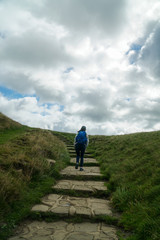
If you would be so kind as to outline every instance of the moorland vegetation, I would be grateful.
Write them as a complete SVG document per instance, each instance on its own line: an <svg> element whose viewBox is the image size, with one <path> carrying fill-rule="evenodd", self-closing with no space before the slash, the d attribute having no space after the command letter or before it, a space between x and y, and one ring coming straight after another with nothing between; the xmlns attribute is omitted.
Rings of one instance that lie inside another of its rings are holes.
<svg viewBox="0 0 160 240"><path fill-rule="evenodd" d="M99 162L100 163L101 171L108 180L108 194L111 196L113 207L122 215L118 225L121 226L126 230L132 232L132 236L128 236L128 240L160 240L160 150L159 146L160 142L160 131L154 131L152 132L145 132L114 136L89 136L90 142L88 149ZM62 133L63 137L73 142L75 134Z"/></svg>
<svg viewBox="0 0 160 240"><path fill-rule="evenodd" d="M132 233L127 239L130 240L160 240L160 151L159 147L160 139L160 130L153 132L147 132L116 136L90 136L90 143L88 149L100 163L101 171L107 180L108 192L112 201L113 206L121 215L118 225L128 231ZM1 228L0 239L6 239L12 231L16 224L29 216L30 209L33 204L40 202L40 198L49 192L51 187L58 178L60 170L66 166L69 162L69 155L63 141L67 140L72 143L74 138L75 134L63 133L39 129L31 128L16 123L2 114L0 114L0 180L1 184L0 195L0 226ZM53 159L57 161L52 169L46 159Z"/></svg>
<svg viewBox="0 0 160 240"><path fill-rule="evenodd" d="M59 177L59 171L65 167L69 161L69 155L66 149L65 144L49 131L40 129L33 129L19 124L13 121L2 114L0 114L0 123L1 127L0 132L0 181L1 185L0 192L0 239L7 239L7 238L18 223L29 215L30 209L34 204L40 202L40 198L49 192L54 183ZM52 168L48 159L56 160L56 162Z"/></svg>

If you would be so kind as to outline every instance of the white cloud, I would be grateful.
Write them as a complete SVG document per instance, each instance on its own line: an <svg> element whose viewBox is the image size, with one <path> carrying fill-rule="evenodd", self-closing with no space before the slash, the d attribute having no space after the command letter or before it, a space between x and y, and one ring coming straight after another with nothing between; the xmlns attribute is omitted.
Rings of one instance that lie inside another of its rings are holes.
<svg viewBox="0 0 160 240"><path fill-rule="evenodd" d="M158 0L151 1L147 0L122 0L118 1L114 0L67 0L58 1L54 0L29 0L21 2L17 0L6 0L0 2L0 84L16 91L24 96L12 98L2 91L1 97L0 110L17 121L30 126L53 129L63 131L75 131L85 124L90 134L119 134L140 131L158 130L160 113L158 108L160 99L159 93L160 59L160 49L159 45L160 31L160 4Z"/></svg>
<svg viewBox="0 0 160 240"><path fill-rule="evenodd" d="M152 76L155 78L160 79L160 43L159 45L160 39L160 20L156 25L152 31L149 35L142 49L138 61L139 59L139 63L142 67L146 71Z"/></svg>

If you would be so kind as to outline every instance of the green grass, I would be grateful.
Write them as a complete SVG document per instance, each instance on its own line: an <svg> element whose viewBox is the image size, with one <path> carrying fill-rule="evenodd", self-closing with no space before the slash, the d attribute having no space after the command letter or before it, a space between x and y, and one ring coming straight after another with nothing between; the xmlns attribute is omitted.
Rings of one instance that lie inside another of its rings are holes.
<svg viewBox="0 0 160 240"><path fill-rule="evenodd" d="M6 116L0 112L0 131L3 130L16 128L16 129L21 127L23 126L19 123L15 121L14 121Z"/></svg>
<svg viewBox="0 0 160 240"><path fill-rule="evenodd" d="M67 143L65 144L72 145L73 145L74 141L74 138L76 134L72 133L66 133L54 131L51 132L58 137L63 141Z"/></svg>
<svg viewBox="0 0 160 240"><path fill-rule="evenodd" d="M7 137L6 139L5 130L1 137L6 140L0 146L0 180L1 184L0 193L0 239L4 240L8 238L17 224L18 224L25 218L29 216L31 207L35 204L39 202L41 197L50 192L52 192L52 186L55 181L60 178L59 171L69 164L69 155L67 150L65 144L61 141L49 131L45 130L27 128L27 130L20 131L11 129L6 130L7 132ZM57 161L52 168L48 163L47 159L53 159Z"/></svg>
<svg viewBox="0 0 160 240"><path fill-rule="evenodd" d="M144 240L160 240L160 161L160 150L159 146L160 140L160 132L158 132L140 133L118 136L92 136L90 139L90 149L93 153L95 157L99 160L101 169L104 174L109 180L108 188L112 195L113 204L116 209L122 213L122 217L120 223L125 229L134 232L133 236L127 239Z"/></svg>
<svg viewBox="0 0 160 240"><path fill-rule="evenodd" d="M91 192L80 190L80 191L72 189L71 190L67 189L68 190L64 189L53 189L53 191L52 189L53 193L63 195L65 195L77 197L84 197L88 198L93 197L103 199L105 199L109 197L109 195L107 191L99 191Z"/></svg>
<svg viewBox="0 0 160 240"><path fill-rule="evenodd" d="M20 197L18 200L14 201L7 206L5 206L5 213L7 213L7 217L3 218L3 224L1 221L1 226L0 239L7 239L8 237L16 226L19 223L30 215L30 210L33 205L40 202L40 198L44 196L46 194L50 192L51 187L54 183L54 179L50 176L46 176L33 181L27 186L24 186Z"/></svg>
<svg viewBox="0 0 160 240"><path fill-rule="evenodd" d="M30 128L26 126L22 125L17 122L14 121L1 113L0 114L0 144L3 144L10 140L12 140L21 134L22 134L28 131Z"/></svg>
<svg viewBox="0 0 160 240"><path fill-rule="evenodd" d="M3 144L10 140L12 140L21 134L25 133L28 129L29 131L29 128L25 126L23 126L19 128L5 129L7 130L0 130L0 144Z"/></svg>
<svg viewBox="0 0 160 240"><path fill-rule="evenodd" d="M107 196L111 193L113 205L117 211L121 213L120 221L116 219L109 219L104 216L102 220L109 224L113 224L123 228L133 235L128 235L127 240L160 240L160 150L159 146L160 140L160 131L155 132L130 134L119 136L90 136L90 143L88 149L99 162L104 178L108 180L108 185ZM63 133L28 128L17 123L6 117L0 113L0 180L1 184L0 193L0 239L4 240L7 239L17 224L30 215L30 210L33 205L40 202L40 198L46 194L52 191L51 185L60 177L59 171L69 164L69 154L66 148L66 144L73 144L75 134ZM48 164L47 158L56 160L56 163L52 169ZM34 218L43 218L43 216L32 216ZM53 220L53 216L48 216L48 220ZM125 239L121 235L120 240ZM79 221L77 217L74 221ZM64 145L61 140L65 141Z"/></svg>

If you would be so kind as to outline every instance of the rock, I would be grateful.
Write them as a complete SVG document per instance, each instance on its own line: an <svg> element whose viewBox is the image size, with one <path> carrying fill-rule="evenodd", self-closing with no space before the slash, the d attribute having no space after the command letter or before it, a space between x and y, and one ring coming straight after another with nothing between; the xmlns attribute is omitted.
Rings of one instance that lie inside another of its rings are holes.
<svg viewBox="0 0 160 240"><path fill-rule="evenodd" d="M47 212L49 209L49 207L45 205L41 204L33 206L31 211L45 212Z"/></svg>
<svg viewBox="0 0 160 240"><path fill-rule="evenodd" d="M54 166L56 162L55 160L51 159L46 159L48 163L50 166Z"/></svg>
<svg viewBox="0 0 160 240"><path fill-rule="evenodd" d="M69 210L69 213L72 217L76 212L76 210L74 206L71 206Z"/></svg>

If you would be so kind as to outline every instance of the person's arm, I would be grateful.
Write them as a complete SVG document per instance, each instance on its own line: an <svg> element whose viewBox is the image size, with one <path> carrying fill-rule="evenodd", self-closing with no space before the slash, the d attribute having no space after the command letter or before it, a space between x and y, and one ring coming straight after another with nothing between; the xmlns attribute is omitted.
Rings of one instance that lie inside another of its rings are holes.
<svg viewBox="0 0 160 240"><path fill-rule="evenodd" d="M86 148L88 146L89 142L89 137L86 132L87 141Z"/></svg>
<svg viewBox="0 0 160 240"><path fill-rule="evenodd" d="M76 141L77 133L74 139L74 147L76 145Z"/></svg>

